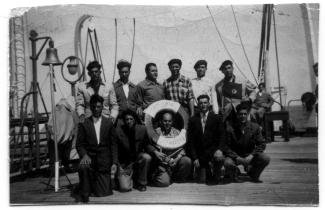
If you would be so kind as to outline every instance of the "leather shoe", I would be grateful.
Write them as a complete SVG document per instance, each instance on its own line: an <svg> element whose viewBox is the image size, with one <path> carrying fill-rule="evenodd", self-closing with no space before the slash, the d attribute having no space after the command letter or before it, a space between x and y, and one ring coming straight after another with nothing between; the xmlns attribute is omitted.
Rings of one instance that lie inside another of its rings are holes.
<svg viewBox="0 0 325 210"><path fill-rule="evenodd" d="M135 188L141 192L143 192L147 190L147 187L144 185L139 185Z"/></svg>
<svg viewBox="0 0 325 210"><path fill-rule="evenodd" d="M84 203L88 203L89 201L89 196L83 196L82 194L81 199L81 201Z"/></svg>

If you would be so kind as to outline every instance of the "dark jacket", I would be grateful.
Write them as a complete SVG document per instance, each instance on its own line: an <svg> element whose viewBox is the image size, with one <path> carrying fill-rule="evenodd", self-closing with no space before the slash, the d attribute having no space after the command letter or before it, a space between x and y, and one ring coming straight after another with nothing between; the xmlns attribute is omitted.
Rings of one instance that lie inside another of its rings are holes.
<svg viewBox="0 0 325 210"><path fill-rule="evenodd" d="M199 113L189 119L188 128L188 149L191 156L192 160L198 159L202 162L206 162L210 161L214 154L216 150L220 149L221 150L224 144L225 140L225 130L224 125L222 121L222 117L210 111L208 114L204 134L203 131L201 121L201 117Z"/></svg>
<svg viewBox="0 0 325 210"><path fill-rule="evenodd" d="M113 84L117 100L117 102L119 106L119 114L128 109L130 109L135 112L137 108L137 100L136 89L137 91L136 85L135 85L131 82L129 82L129 89L128 98L126 98L123 88L123 82L119 80Z"/></svg>
<svg viewBox="0 0 325 210"><path fill-rule="evenodd" d="M90 118L86 118L84 123L80 123L78 129L78 135L76 144L76 148L81 159L86 153L91 159L92 163L91 167L96 170L103 172L110 172L110 168L113 163L117 163L117 147L115 135L115 130L111 121L107 117L102 117L102 120L100 130L100 142L98 145L97 140L96 133L92 117L88 117Z"/></svg>
<svg viewBox="0 0 325 210"><path fill-rule="evenodd" d="M239 156L244 157L246 157L251 154L253 155L255 154L264 152L264 151L266 147L265 141L262 135L259 125L255 123L248 121L244 127L242 132L238 125L228 131L227 132L227 142L226 146L224 150L224 154L228 157L235 158Z"/></svg>
<svg viewBox="0 0 325 210"><path fill-rule="evenodd" d="M130 163L136 161L136 159L139 153L144 152L148 143L148 137L147 133L146 128L144 125L140 125L136 124L133 130L133 131L128 130L126 126L124 125L118 126L116 129L116 133L118 148L118 159L119 163L123 165L124 164L128 165Z"/></svg>

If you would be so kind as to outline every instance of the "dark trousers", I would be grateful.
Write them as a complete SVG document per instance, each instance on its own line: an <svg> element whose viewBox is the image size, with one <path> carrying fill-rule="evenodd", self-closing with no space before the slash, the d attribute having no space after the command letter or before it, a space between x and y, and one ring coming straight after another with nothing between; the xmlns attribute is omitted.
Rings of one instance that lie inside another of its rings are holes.
<svg viewBox="0 0 325 210"><path fill-rule="evenodd" d="M192 162L190 158L186 156L182 156L184 157L180 158L174 167L165 166L160 164L157 165L154 171L152 181L153 185L159 187L166 187L170 185L172 181L173 180L177 182L185 182L189 176L191 172L191 170Z"/></svg>
<svg viewBox="0 0 325 210"><path fill-rule="evenodd" d="M96 196L98 197L107 196L113 194L111 186L111 182L110 173L106 172L100 172L90 167L80 167L78 171L79 177L79 183L80 195L87 197L89 197L92 193Z"/></svg>
<svg viewBox="0 0 325 210"><path fill-rule="evenodd" d="M212 157L200 158L199 159L200 167L199 169L197 168L194 169L196 174L198 177L199 182L204 182L208 179L207 178L215 180L217 180L221 179L221 174L222 176L221 170L224 163L225 159L221 150L216 150L213 155Z"/></svg>
<svg viewBox="0 0 325 210"><path fill-rule="evenodd" d="M133 168L134 172L132 177L136 182L138 184L143 185L147 185L148 181L148 173L150 168L150 164L152 159L150 155L146 153L140 153L137 158L137 159L133 164ZM122 191L127 191L131 190L132 186L124 183L119 183L120 189ZM127 179L119 179L119 182L129 181ZM124 168L125 170L126 165L121 165L123 171Z"/></svg>
<svg viewBox="0 0 325 210"><path fill-rule="evenodd" d="M270 157L263 153L259 153L255 155L254 156L251 162L247 168L247 174L253 179L258 179L265 168L268 165L270 161ZM224 164L226 170L225 174L228 176L234 178L232 177L236 176L236 171L238 170L236 161L229 157L226 157Z"/></svg>

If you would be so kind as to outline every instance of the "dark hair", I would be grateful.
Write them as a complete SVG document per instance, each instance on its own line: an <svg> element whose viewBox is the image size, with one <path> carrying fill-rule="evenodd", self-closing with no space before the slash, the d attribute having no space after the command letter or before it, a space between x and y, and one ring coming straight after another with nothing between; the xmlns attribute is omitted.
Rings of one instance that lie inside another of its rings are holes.
<svg viewBox="0 0 325 210"><path fill-rule="evenodd" d="M198 101L205 98L209 100L207 101L210 101L210 97L208 95L204 94L201 95L197 97L197 101Z"/></svg>
<svg viewBox="0 0 325 210"><path fill-rule="evenodd" d="M130 70L131 66L131 63L127 62L129 61L124 60L120 60L117 65L118 70L120 70L125 67L128 67Z"/></svg>
<svg viewBox="0 0 325 210"><path fill-rule="evenodd" d="M230 60L225 60L221 65L219 69L220 71L224 70L227 65L229 65L233 66L233 62Z"/></svg>
<svg viewBox="0 0 325 210"><path fill-rule="evenodd" d="M263 82L261 83L259 83L258 88L261 86L263 86L265 89L265 83Z"/></svg>
<svg viewBox="0 0 325 210"><path fill-rule="evenodd" d="M240 104L236 106L236 109L237 113L241 111L242 110L247 110L247 112L249 112L250 106L246 103L240 103Z"/></svg>
<svg viewBox="0 0 325 210"><path fill-rule="evenodd" d="M182 66L182 61L179 59L173 58L175 59L171 59L168 63L168 65L169 67L176 63L176 64L180 64L178 65Z"/></svg>
<svg viewBox="0 0 325 210"><path fill-rule="evenodd" d="M304 104L305 102L306 108L307 111L311 111L313 110L313 106L316 102L316 96L311 92L307 92L305 93L301 96L301 100Z"/></svg>
<svg viewBox="0 0 325 210"><path fill-rule="evenodd" d="M147 63L145 67L145 71L146 73L149 72L150 67L153 66L157 67L158 66L154 63Z"/></svg>
<svg viewBox="0 0 325 210"><path fill-rule="evenodd" d="M134 111L130 109L126 109L126 110L122 112L121 116L124 122L126 116L129 115L133 117L136 123L140 122L139 121L138 117L136 113L135 111L134 113Z"/></svg>
<svg viewBox="0 0 325 210"><path fill-rule="evenodd" d="M317 62L313 65L313 69L314 68L318 67L318 62Z"/></svg>
<svg viewBox="0 0 325 210"><path fill-rule="evenodd" d="M87 70L89 71L94 68L98 68L99 70L101 68L101 64L99 64L99 62L95 60L96 61L89 62L89 64L87 66Z"/></svg>
<svg viewBox="0 0 325 210"><path fill-rule="evenodd" d="M95 94L91 96L90 101L90 105L96 104L96 103L100 102L102 105L104 101L103 97L97 94Z"/></svg>
<svg viewBox="0 0 325 210"><path fill-rule="evenodd" d="M194 68L195 69L196 69L202 65L206 65L204 66L207 67L207 61L205 60L199 60L195 63Z"/></svg>

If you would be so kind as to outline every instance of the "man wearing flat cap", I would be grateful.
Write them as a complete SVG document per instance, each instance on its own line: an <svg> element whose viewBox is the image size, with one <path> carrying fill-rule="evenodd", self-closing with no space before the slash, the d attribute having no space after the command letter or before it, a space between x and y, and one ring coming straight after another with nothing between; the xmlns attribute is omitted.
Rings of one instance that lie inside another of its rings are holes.
<svg viewBox="0 0 325 210"><path fill-rule="evenodd" d="M171 75L168 79L163 82L163 87L164 85L166 99L178 102L190 116L194 116L194 95L192 87L192 83L190 79L180 74L180 70L182 65L182 61L179 59L171 59L168 63L169 68L171 73Z"/></svg>
<svg viewBox="0 0 325 210"><path fill-rule="evenodd" d="M102 115L111 119L114 123L118 114L118 106L114 89L112 85L104 84L101 78L101 66L97 61L93 61L88 64L87 68L88 74L90 77L90 81L86 82L80 82L77 86L76 105L77 113L81 122L86 118L90 117L92 114L90 107L90 99L92 95L96 94L104 98Z"/></svg>

